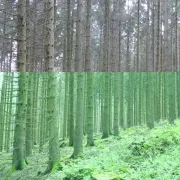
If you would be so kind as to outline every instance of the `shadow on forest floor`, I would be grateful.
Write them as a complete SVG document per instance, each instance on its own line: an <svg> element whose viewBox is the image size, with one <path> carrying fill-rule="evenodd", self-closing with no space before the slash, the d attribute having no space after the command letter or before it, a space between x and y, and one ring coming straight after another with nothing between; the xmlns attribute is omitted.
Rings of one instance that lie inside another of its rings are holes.
<svg viewBox="0 0 180 180"><path fill-rule="evenodd" d="M42 176L41 173L43 173L47 167L48 157L48 146L45 144L43 152L39 154L37 145L34 149L33 156L29 158L29 165L22 171L18 171L12 174L8 179L9 180L49 180L93 180L116 180L120 179L125 180L148 180L152 179L161 180L180 180L180 121L176 121L176 125L172 126L165 123L158 123L156 127L152 130L150 130L145 127L136 127L120 131L120 137L122 138L112 136L107 139L100 139L102 135L95 135L95 147L84 147L84 156L77 159L69 159L74 149L66 146L60 149L61 155L61 163L64 169L55 173ZM12 153L0 153L0 179L4 179L5 175L11 167L11 163Z"/></svg>

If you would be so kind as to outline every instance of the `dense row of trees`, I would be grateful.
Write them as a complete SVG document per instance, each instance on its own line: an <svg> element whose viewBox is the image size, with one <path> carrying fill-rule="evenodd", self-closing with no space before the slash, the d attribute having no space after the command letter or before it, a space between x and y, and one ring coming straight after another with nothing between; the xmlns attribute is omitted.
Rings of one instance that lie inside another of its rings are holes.
<svg viewBox="0 0 180 180"><path fill-rule="evenodd" d="M171 1L169 0L159 0L155 1L145 0L76 0L31 0L20 0L16 1L4 0L0 0L0 71L20 71L19 66L25 63L25 70L29 72L47 71L46 64L48 46L53 46L51 53L54 57L55 71L62 71L66 72L75 71L137 71L179 71L180 54L179 49L180 36L179 35L179 4L178 0ZM21 63L18 59L19 53L23 53L26 58ZM51 38L48 36L51 32ZM55 36L55 43L53 40Z"/></svg>
<svg viewBox="0 0 180 180"><path fill-rule="evenodd" d="M83 136L87 136L87 146L94 146L93 134L102 133L102 138L108 138L110 135L119 136L120 127L125 129L133 126L146 124L149 128L153 128L156 122L167 119L172 124L174 124L174 120L180 117L180 102L179 97L180 77L180 73L85 73L22 73L16 73L9 72L1 74L2 78L0 109L0 151L13 152L13 169L23 169L27 161L28 156L32 154L33 145L39 145L39 152L42 152L44 144L49 140L49 164L46 172L51 171L54 166L58 165L60 156L59 153L59 139L69 139L69 146L74 146L74 151L71 157L76 157L83 152Z"/></svg>

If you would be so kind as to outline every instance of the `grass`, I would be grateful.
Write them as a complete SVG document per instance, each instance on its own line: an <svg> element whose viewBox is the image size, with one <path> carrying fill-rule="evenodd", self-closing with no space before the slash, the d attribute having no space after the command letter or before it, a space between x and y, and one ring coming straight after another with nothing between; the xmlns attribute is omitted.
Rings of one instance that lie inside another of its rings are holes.
<svg viewBox="0 0 180 180"><path fill-rule="evenodd" d="M36 180L34 179L43 180L90 180L94 179L101 180L120 180L118 179L127 180L180 180L180 122L176 120L176 125L172 126L167 123L158 123L154 129L150 130L145 127L136 127L120 131L120 137L114 137L112 136L107 139L100 139L101 135L95 135L95 147L84 147L84 155L76 159L71 159L69 158L72 154L74 148L66 146L60 149L62 170L60 171L57 170L50 174L46 175L41 174L47 169L48 155L48 147L46 144L42 153L38 154L38 147L34 147L33 156L28 158L29 164L24 170L14 172L16 173L11 174L8 180ZM0 179L5 179L6 174L11 168L11 161L12 155L8 153L0 153Z"/></svg>

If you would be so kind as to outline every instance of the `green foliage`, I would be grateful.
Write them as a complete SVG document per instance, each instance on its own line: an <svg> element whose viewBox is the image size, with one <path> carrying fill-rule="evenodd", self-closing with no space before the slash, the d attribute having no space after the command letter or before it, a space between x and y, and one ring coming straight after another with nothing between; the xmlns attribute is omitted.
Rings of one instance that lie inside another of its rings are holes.
<svg viewBox="0 0 180 180"><path fill-rule="evenodd" d="M129 147L132 151L132 155L136 156L140 156L149 157L156 156L159 154L165 153L165 152L169 150L169 147L173 146L171 145L176 145L180 143L180 133L179 131L180 129L176 127L173 128L169 127L169 129L160 133L161 134L151 137L145 141L145 140L137 142L132 142Z"/></svg>
<svg viewBox="0 0 180 180"><path fill-rule="evenodd" d="M120 176L116 174L111 172L102 172L104 173L97 174L93 174L92 178L94 179L92 180L123 180L119 177Z"/></svg>
<svg viewBox="0 0 180 180"><path fill-rule="evenodd" d="M14 166L12 167L11 168L8 172L5 177L5 180L9 180L8 179L16 170L16 168Z"/></svg>
<svg viewBox="0 0 180 180"><path fill-rule="evenodd" d="M61 171L62 170L62 166L59 161L58 159L58 161L54 163L51 173L56 173L57 171Z"/></svg>
<svg viewBox="0 0 180 180"><path fill-rule="evenodd" d="M40 172L43 172L47 166L48 158L48 153L38 153L38 149L34 151L34 156L28 158L29 164L23 171L15 171L9 174L7 180L14 180L18 179L27 180L25 179L54 180L58 179L67 180L92 180L93 178L98 180L107 178L111 174L110 178L129 180L148 180L152 179L161 180L176 180L180 179L180 158L179 154L180 150L180 122L176 120L176 125L171 126L165 122L156 124L156 128L150 130L144 126L130 128L124 131L125 130L120 129L120 138L114 137L112 136L107 139L101 139L100 135L95 136L95 147L84 147L84 155L75 159L69 158L73 151L72 147L66 147L60 148L61 152L61 162L57 162L53 169L52 173L43 176ZM9 162L10 156L4 153L0 155L1 160L3 156L3 163L0 161L0 171L5 179L11 165ZM45 146L45 152L48 152L48 146ZM6 164L10 164L8 168Z"/></svg>
<svg viewBox="0 0 180 180"><path fill-rule="evenodd" d="M76 168L76 172L74 169L70 169L68 174L68 172L66 172L66 177L64 177L64 180L80 180L84 179L89 180L93 177L92 176L94 170L89 168L86 168L77 170Z"/></svg>

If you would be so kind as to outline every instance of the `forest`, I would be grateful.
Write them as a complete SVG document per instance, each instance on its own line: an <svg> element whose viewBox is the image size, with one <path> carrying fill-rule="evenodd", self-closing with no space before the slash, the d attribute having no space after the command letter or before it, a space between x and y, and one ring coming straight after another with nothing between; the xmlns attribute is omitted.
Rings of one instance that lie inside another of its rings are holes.
<svg viewBox="0 0 180 180"><path fill-rule="evenodd" d="M180 68L180 24L180 14L179 16L180 5L178 0L0 0L0 72L22 71L29 72L46 72L52 70L52 65L54 65L53 71L70 72L160 72L178 72ZM48 67L49 58L54 60L50 63L51 68Z"/></svg>
<svg viewBox="0 0 180 180"><path fill-rule="evenodd" d="M180 160L179 156L180 144L180 123L178 119L180 116L180 101L179 94L180 74L177 72L161 72L157 73L147 72L140 73L126 72L118 72L114 73L110 72L87 72L67 73L59 72L39 73L21 72L17 73L9 72L0 73L0 167L0 179L16 180L39 179L82 180L127 180L152 179L167 180L180 178Z"/></svg>
<svg viewBox="0 0 180 180"><path fill-rule="evenodd" d="M0 0L0 149L0 180L119 180L180 180L180 97L180 6L180 2L176 0Z"/></svg>

